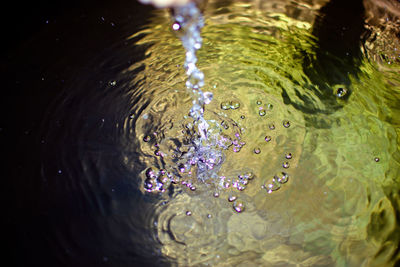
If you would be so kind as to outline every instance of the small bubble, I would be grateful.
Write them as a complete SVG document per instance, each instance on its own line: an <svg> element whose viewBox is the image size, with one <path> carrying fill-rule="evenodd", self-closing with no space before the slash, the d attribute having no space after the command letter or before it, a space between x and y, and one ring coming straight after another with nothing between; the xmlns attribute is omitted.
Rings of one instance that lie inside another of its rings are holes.
<svg viewBox="0 0 400 267"><path fill-rule="evenodd" d="M110 81L109 83L111 86L115 86L116 85L116 81Z"/></svg>
<svg viewBox="0 0 400 267"><path fill-rule="evenodd" d="M207 214L207 218L211 218L213 216L211 214Z"/></svg>
<svg viewBox="0 0 400 267"><path fill-rule="evenodd" d="M281 176L274 176L274 179L281 184L283 184L287 182L289 178L289 175L287 173L283 172L282 171Z"/></svg>
<svg viewBox="0 0 400 267"><path fill-rule="evenodd" d="M216 192L212 195L217 198L219 197L219 193L217 192Z"/></svg>
<svg viewBox="0 0 400 267"><path fill-rule="evenodd" d="M252 180L254 178L254 174L251 172L249 172L243 175L244 177L245 178L249 180Z"/></svg>
<svg viewBox="0 0 400 267"><path fill-rule="evenodd" d="M345 88L339 87L341 88L338 88L336 92L336 96L340 98L344 97L347 93L347 90Z"/></svg>
<svg viewBox="0 0 400 267"><path fill-rule="evenodd" d="M283 125L285 128L289 128L290 126L290 122L288 121L283 121Z"/></svg>
<svg viewBox="0 0 400 267"><path fill-rule="evenodd" d="M231 102L229 101L224 101L226 102L222 102L221 105L221 109L226 110L230 109L231 107Z"/></svg>
<svg viewBox="0 0 400 267"><path fill-rule="evenodd" d="M195 191L196 189L196 187L192 185L190 188L191 191Z"/></svg>
<svg viewBox="0 0 400 267"><path fill-rule="evenodd" d="M145 173L147 178L157 178L157 177L156 170L155 172L152 168L148 168Z"/></svg>
<svg viewBox="0 0 400 267"><path fill-rule="evenodd" d="M228 201L231 202L235 201L237 198L238 197L230 195L228 198Z"/></svg>
<svg viewBox="0 0 400 267"><path fill-rule="evenodd" d="M227 122L226 121L222 121L221 124L221 125L226 131L229 127L229 126Z"/></svg>
<svg viewBox="0 0 400 267"><path fill-rule="evenodd" d="M147 137L146 135L143 139L144 142L149 142L151 139L151 137L147 135Z"/></svg>
<svg viewBox="0 0 400 267"><path fill-rule="evenodd" d="M172 26L172 28L174 31L178 31L181 27L181 26L178 22L174 22Z"/></svg>
<svg viewBox="0 0 400 267"><path fill-rule="evenodd" d="M375 162L379 162L380 160L380 158L379 157L375 157L374 160Z"/></svg>
<svg viewBox="0 0 400 267"><path fill-rule="evenodd" d="M265 184L264 188L267 190L267 193L272 193L272 192L277 190L280 189L280 185L274 177L271 182L266 184Z"/></svg>
<svg viewBox="0 0 400 267"><path fill-rule="evenodd" d="M261 152L260 148L255 148L254 151L255 154L260 154Z"/></svg>
<svg viewBox="0 0 400 267"><path fill-rule="evenodd" d="M150 190L153 188L153 183L152 179L148 178L147 178L144 183L144 188L149 191Z"/></svg>
<svg viewBox="0 0 400 267"><path fill-rule="evenodd" d="M292 153L287 153L285 156L286 159L292 159Z"/></svg>
<svg viewBox="0 0 400 267"><path fill-rule="evenodd" d="M231 107L229 108L236 110L234 109L238 109L240 107L240 103L236 101L232 101L231 103Z"/></svg>
<svg viewBox="0 0 400 267"><path fill-rule="evenodd" d="M268 110L272 110L273 109L273 105L272 104L268 104L267 107Z"/></svg>
<svg viewBox="0 0 400 267"><path fill-rule="evenodd" d="M289 166L289 162L284 162L282 165L282 167L286 169L289 168L290 164Z"/></svg>
<svg viewBox="0 0 400 267"><path fill-rule="evenodd" d="M240 152L241 148L240 146L236 146L234 147L233 148L233 152L237 153Z"/></svg>
<svg viewBox="0 0 400 267"><path fill-rule="evenodd" d="M62 174L62 170L58 170L58 174Z"/></svg>
<svg viewBox="0 0 400 267"><path fill-rule="evenodd" d="M241 119L245 119L245 116L243 115L240 116Z"/></svg>
<svg viewBox="0 0 400 267"><path fill-rule="evenodd" d="M264 109L260 109L262 110L259 110L259 115L261 116L265 116L266 115L266 111Z"/></svg>
<svg viewBox="0 0 400 267"><path fill-rule="evenodd" d="M265 140L266 142L270 142L272 138L271 136L265 136Z"/></svg>
<svg viewBox="0 0 400 267"><path fill-rule="evenodd" d="M261 100L257 100L256 103L257 105L261 105L262 103L262 101Z"/></svg>
<svg viewBox="0 0 400 267"><path fill-rule="evenodd" d="M189 216L193 215L192 214L192 212L190 211L186 211L186 215Z"/></svg>
<svg viewBox="0 0 400 267"><path fill-rule="evenodd" d="M274 130L275 129L275 125L273 124L269 124L269 128L270 130Z"/></svg>
<svg viewBox="0 0 400 267"><path fill-rule="evenodd" d="M236 200L233 204L233 208L236 212L240 213L244 211L245 209L244 203L240 200Z"/></svg>

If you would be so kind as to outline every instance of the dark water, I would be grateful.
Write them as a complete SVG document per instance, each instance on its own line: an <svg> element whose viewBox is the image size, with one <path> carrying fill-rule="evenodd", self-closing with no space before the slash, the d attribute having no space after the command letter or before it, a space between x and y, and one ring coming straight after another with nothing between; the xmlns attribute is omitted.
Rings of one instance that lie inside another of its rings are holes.
<svg viewBox="0 0 400 267"><path fill-rule="evenodd" d="M204 118L224 127L218 134L233 137L238 131L245 144L231 147L224 153L224 161L217 178L204 182L186 174L180 178L186 185L172 183L163 194L146 192L144 185L147 168L173 170L179 168L175 153L185 154L187 135L182 134L192 102L185 90L184 51L177 36L171 29L172 21L168 11L156 11L132 1L71 3L39 9L37 16L30 15L14 29L19 32L4 52L2 66L5 76L1 138L6 157L3 176L5 194L8 252L15 266L360 266L397 266L399 258L399 108L399 55L394 48L380 45L381 39L373 34L393 36L387 28L367 28L363 16L365 9L359 0L351 4L338 0L302 2L272 1L210 1L204 11L203 48L198 52L200 69L206 74L204 90L214 92L214 99L206 108ZM231 177L251 172L254 176L244 191L219 187L222 175L233 184ZM283 171L289 173L289 180L280 185L270 180ZM244 212L238 214L231 206L244 206ZM281 187L268 194L270 184ZM168 156L161 157L154 153L160 151ZM194 192L187 183L196 185Z"/></svg>

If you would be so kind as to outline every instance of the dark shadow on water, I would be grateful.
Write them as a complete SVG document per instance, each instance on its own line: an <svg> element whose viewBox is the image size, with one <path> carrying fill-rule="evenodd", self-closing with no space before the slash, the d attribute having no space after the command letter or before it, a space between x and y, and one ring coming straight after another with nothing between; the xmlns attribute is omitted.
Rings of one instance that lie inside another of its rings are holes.
<svg viewBox="0 0 400 267"><path fill-rule="evenodd" d="M298 93L297 95L303 104L296 103L292 101L286 91L283 90L282 96L286 104L290 104L306 114L330 114L341 108L348 98L351 97L351 84L350 77L357 77L359 72L359 67L362 61L363 55L360 48L365 37L368 33L364 26L364 10L362 0L346 1L348 0L332 0L320 9L318 14L314 22L312 33L316 38L316 43L314 54L303 52L303 70L310 80L312 84L306 84L305 89L310 90L324 103L325 109L319 109L315 107L312 100L305 94ZM320 127L324 128L329 126L319 122L309 116L310 122L314 127ZM339 99L338 94L344 89L346 93Z"/></svg>
<svg viewBox="0 0 400 267"><path fill-rule="evenodd" d="M117 79L120 84L128 84L117 75L143 56L142 50L132 48L132 43L126 41L127 37L138 30L146 23L152 9L133 0L101 1L84 0L86 1L39 2L37 7L30 9L34 4L29 2L25 7L15 5L8 16L15 23L10 31L19 38L10 38L2 55L1 70L6 77L1 99L2 117L0 133L2 149L7 158L2 168L3 186L6 208L3 217L6 224L6 258L9 266L169 266L168 261L162 257L157 243L149 227L155 200L142 197L138 189L138 174L141 170L141 164L123 165L123 157L129 155L133 163L138 156L122 145L123 134L117 124L123 125L123 121L129 114L131 88L127 86L113 87L108 82ZM134 138L129 142L132 151L136 144Z"/></svg>

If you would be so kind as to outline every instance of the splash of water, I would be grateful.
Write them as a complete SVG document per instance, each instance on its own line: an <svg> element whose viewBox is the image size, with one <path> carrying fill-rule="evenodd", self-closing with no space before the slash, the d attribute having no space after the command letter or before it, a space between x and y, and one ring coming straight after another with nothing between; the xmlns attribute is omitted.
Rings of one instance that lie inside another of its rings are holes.
<svg viewBox="0 0 400 267"><path fill-rule="evenodd" d="M197 178L203 181L216 174L216 168L222 164L224 156L220 149L216 149L218 146L224 148L221 142L218 134L214 135L210 128L210 124L204 117L204 105L210 103L213 97L212 92L204 92L200 89L204 86L204 73L196 67L197 59L196 52L202 47L201 29L204 25L204 18L200 11L194 3L191 3L174 9L175 21L172 28L177 31L186 52L186 56L184 66L188 78L186 82L187 91L191 95L193 102L192 108L190 110L189 114L193 121L193 127L196 133L192 140L193 148L189 151L188 155L190 165L197 165Z"/></svg>

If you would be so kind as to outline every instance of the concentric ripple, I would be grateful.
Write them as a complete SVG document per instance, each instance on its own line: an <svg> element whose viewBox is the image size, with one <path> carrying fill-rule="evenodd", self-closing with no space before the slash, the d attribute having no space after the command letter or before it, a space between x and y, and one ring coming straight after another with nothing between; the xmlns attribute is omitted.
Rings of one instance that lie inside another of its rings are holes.
<svg viewBox="0 0 400 267"><path fill-rule="evenodd" d="M44 168L42 172L73 177L84 174L82 180L60 179L73 192L84 192L85 198L80 202L83 214L86 210L85 205L95 205L103 216L94 223L94 228L107 224L112 242L121 242L123 249L118 255L138 250L146 257L160 264L187 266L392 266L399 258L397 249L400 239L398 222L399 204L400 146L399 93L395 86L400 84L398 63L382 67L364 56L358 61L350 61L326 52L321 62L320 39L313 31L314 18L326 1L236 1L222 4L210 0L204 12L204 26L201 32L202 46L197 45L190 56L197 54L196 71L190 72L187 50L180 43L185 30L184 22L166 10L156 12L152 22L128 39L129 47L115 47L116 51L124 51L118 58L102 63L106 65L136 53L144 55L128 66L119 66L118 75L110 77L105 73L100 84L89 79L79 87L88 89L86 95L67 94L50 117L52 121L57 120L47 138L71 144L71 150L61 151L53 166ZM68 245L83 232L72 229L72 240L62 240Z"/></svg>

